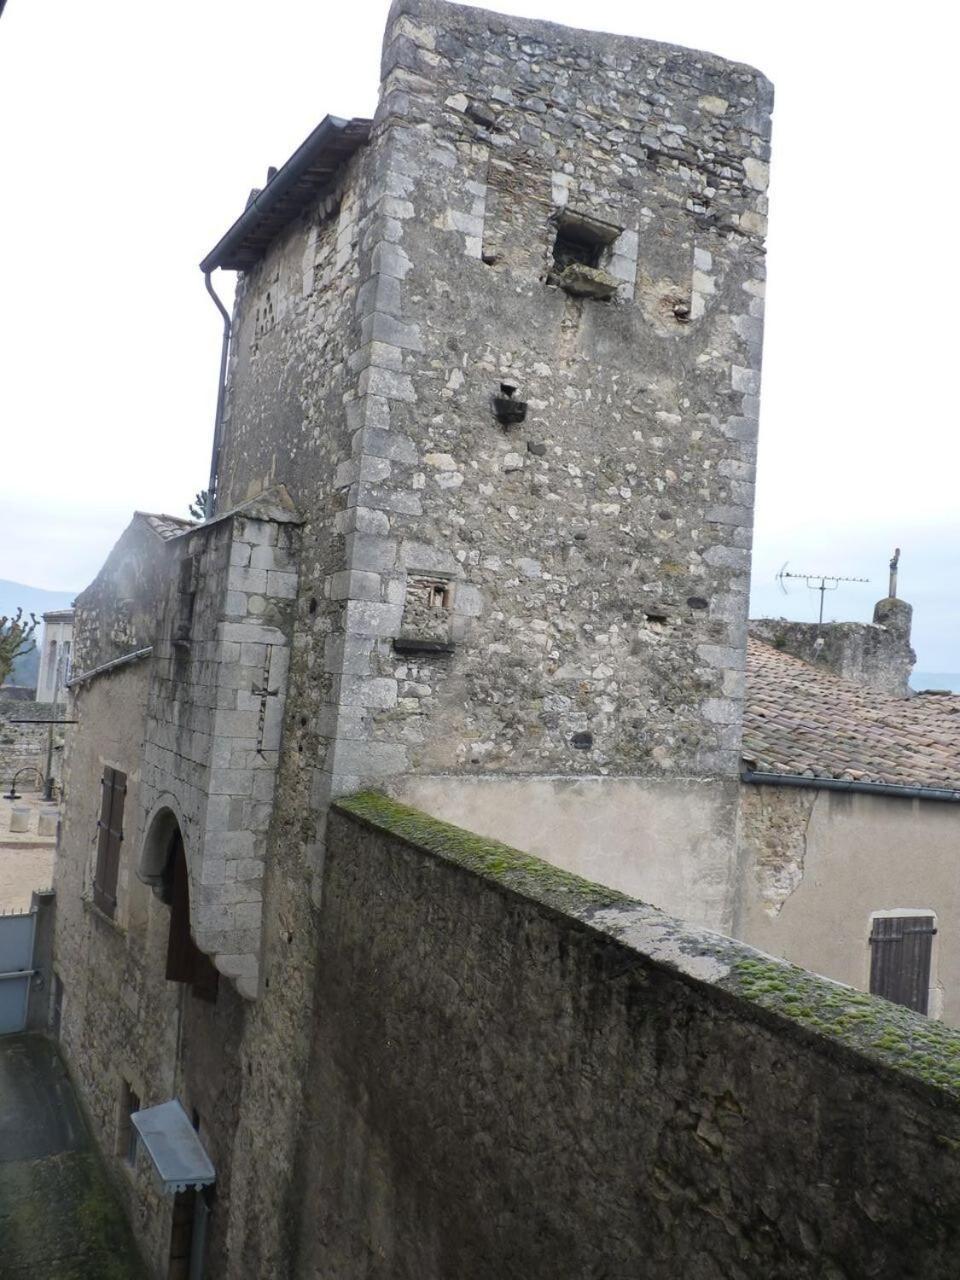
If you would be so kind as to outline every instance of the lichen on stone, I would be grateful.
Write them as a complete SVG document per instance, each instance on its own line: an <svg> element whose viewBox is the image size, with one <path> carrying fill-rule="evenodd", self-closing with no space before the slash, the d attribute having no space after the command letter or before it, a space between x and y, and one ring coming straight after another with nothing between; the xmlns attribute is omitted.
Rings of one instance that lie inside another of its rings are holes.
<svg viewBox="0 0 960 1280"><path fill-rule="evenodd" d="M755 1003L878 1061L960 1097L960 1032L899 1005L828 980L788 964L759 957L744 957L733 962L731 974L720 984Z"/></svg>

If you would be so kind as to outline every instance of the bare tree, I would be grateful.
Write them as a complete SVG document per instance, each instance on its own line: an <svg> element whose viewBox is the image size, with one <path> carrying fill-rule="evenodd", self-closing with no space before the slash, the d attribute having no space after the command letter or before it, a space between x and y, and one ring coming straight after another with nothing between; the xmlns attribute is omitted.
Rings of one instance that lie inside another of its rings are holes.
<svg viewBox="0 0 960 1280"><path fill-rule="evenodd" d="M35 646L34 635L39 622L33 613L25 617L22 608L18 608L13 616L0 616L0 686L5 682L18 658L32 651Z"/></svg>

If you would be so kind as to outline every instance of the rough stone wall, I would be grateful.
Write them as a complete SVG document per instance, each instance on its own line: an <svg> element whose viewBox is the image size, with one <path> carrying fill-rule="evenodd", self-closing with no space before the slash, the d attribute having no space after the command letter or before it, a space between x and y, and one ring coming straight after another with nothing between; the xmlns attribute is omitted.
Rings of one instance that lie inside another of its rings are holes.
<svg viewBox="0 0 960 1280"><path fill-rule="evenodd" d="M17 781L18 792L39 789L42 776L45 769L48 726L43 724L14 724L12 720L37 720L62 717L65 708L58 704L44 704L29 700L2 698L0 702L0 784L6 792L15 774L21 770L26 770ZM64 730L55 730L55 746L59 747ZM60 752L55 750L57 765Z"/></svg>
<svg viewBox="0 0 960 1280"><path fill-rule="evenodd" d="M869 1047L929 1033L926 1020L771 962L742 946L686 926L498 848L394 811L379 830L335 809L328 827L316 1028L301 1168L300 1253L290 1275L307 1280L330 1276L476 1280L590 1275L791 1280L859 1280L871 1276L952 1274L960 1233L954 1208L960 1185L953 1149L960 1132L955 1035L933 1026L932 1070L950 1083L932 1087L909 1067L897 1071L894 1050ZM376 825L382 805L349 803ZM862 1050L844 1042L862 1034Z"/></svg>
<svg viewBox="0 0 960 1280"><path fill-rule="evenodd" d="M116 1156L120 1099L124 1080L134 1088L145 1106L165 1100L175 1093L180 989L164 980L169 912L137 878L136 868L141 832L138 814L142 780L140 766L149 676L147 667L138 663L80 687L73 698L72 712L79 721L67 740L65 770L67 794L55 867L56 914L53 967L64 986L60 1041L93 1133L122 1196L129 1219L158 1276L168 1245L171 1205L158 1191L142 1154L135 1170ZM128 776L115 919L110 919L93 905L92 892L104 765L120 769Z"/></svg>
<svg viewBox="0 0 960 1280"><path fill-rule="evenodd" d="M317 421L342 387L353 450L336 475L334 507L342 507L343 561L329 564L326 595L343 599L325 655L338 745L323 767L336 791L365 777L448 770L735 774L737 761L761 330L770 89L757 72L690 51L512 19L426 1L393 6L385 40L381 104L371 145L348 176L335 223L296 227L245 282L238 307L225 466L231 498L268 479L284 481L310 512L328 505L340 415ZM619 229L604 263L618 290L609 303L573 297L547 282L558 215L572 210ZM411 581L447 581L453 656L394 653ZM528 417L505 431L490 404L503 382L517 386ZM355 234L358 247L356 292L334 269ZM342 366L331 328L346 318ZM257 448L251 443L270 406L270 432ZM272 367L289 369L275 396ZM304 592L316 572L305 558ZM269 311L272 336L258 330Z"/></svg>
<svg viewBox="0 0 960 1280"><path fill-rule="evenodd" d="M143 664L123 668L80 687L72 702L79 722L68 743L66 766L68 797L55 867L56 912L52 967L64 985L60 1042L88 1119L139 1242L158 1280L167 1280L172 1201L161 1193L143 1150L132 1167L118 1148L119 1110L124 1082L132 1087L146 1108L178 1096L189 1114L197 1109L200 1136L218 1171L218 1202L223 1208L210 1219L210 1248L213 1258L224 1250L240 1092L240 1052L246 1002L222 979L214 1005L194 998L185 986L165 980L170 911L136 874L145 838L141 756L150 686L150 670ZM91 896L103 768L106 764L126 772L127 784L116 915L112 920L96 909ZM45 990L31 1004L31 1011L52 1013L49 974Z"/></svg>
<svg viewBox="0 0 960 1280"><path fill-rule="evenodd" d="M175 815L184 838L190 878L191 926L197 943L245 996L256 997L258 987L264 865L267 831L271 820L287 679L293 602L296 596L299 535L293 516L271 505L269 512L249 508L175 539L175 559L166 585L164 613L154 645L153 672L144 751L144 831L166 809ZM159 875L165 850L144 850L143 874Z"/></svg>
<svg viewBox="0 0 960 1280"><path fill-rule="evenodd" d="M73 677L151 644L158 630L160 606L166 586L168 563L163 541L138 514L120 537L94 581L75 600L71 673Z"/></svg>
<svg viewBox="0 0 960 1280"><path fill-rule="evenodd" d="M362 770L344 753L337 789L368 773L504 772L732 774L736 770L761 334L769 87L756 72L689 51L516 20L426 1L395 4L385 38L381 105L376 120L377 182L391 193L365 238L382 336L368 345L358 391L368 421L389 432L395 451L377 460L377 479L354 479L347 501L379 512L390 523L355 563L368 599L356 635L371 651ZM549 282L557 218L575 212L616 229L602 264L618 290L608 302L572 296ZM391 654L411 577L452 578L454 656ZM503 428L491 403L506 385L528 406L523 424Z"/></svg>
<svg viewBox="0 0 960 1280"><path fill-rule="evenodd" d="M712 899L727 901L734 827L763 297L763 244L770 88L757 73L705 55L431 3L395 5L387 22L381 103L370 143L347 165L329 199L291 225L239 285L218 491L222 509L282 482L304 517L284 738L265 870L261 997L246 1015L243 1087L230 1206L230 1252L260 1274L283 1274L300 1196L288 1154L302 1127L302 1089L310 1027L327 800L365 780L429 774L713 777L721 780L704 813L722 815L719 861L693 880L723 884ZM566 207L618 226L604 263L618 296L606 302L574 299L547 282L558 215ZM503 382L528 406L524 423L504 430L493 412ZM727 918L712 901L709 919Z"/></svg>
<svg viewBox="0 0 960 1280"><path fill-rule="evenodd" d="M912 607L904 601L895 598L879 601L875 608L873 622L868 624L849 622L817 624L793 622L782 619L750 619L749 632L755 637L802 660L819 665L839 676L856 681L880 692L906 697L909 693L909 680L916 658L911 645Z"/></svg>

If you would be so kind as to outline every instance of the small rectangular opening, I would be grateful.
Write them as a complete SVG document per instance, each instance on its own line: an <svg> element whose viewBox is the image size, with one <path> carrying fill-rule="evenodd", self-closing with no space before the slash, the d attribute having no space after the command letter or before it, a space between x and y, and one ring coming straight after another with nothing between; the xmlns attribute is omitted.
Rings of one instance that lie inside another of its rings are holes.
<svg viewBox="0 0 960 1280"><path fill-rule="evenodd" d="M621 233L621 228L586 215L565 209L556 218L557 231L553 249L553 260L558 271L562 271L573 262L593 268L599 268L605 252Z"/></svg>
<svg viewBox="0 0 960 1280"><path fill-rule="evenodd" d="M412 575L408 579L400 634L394 640L394 648L402 652L425 652L442 653L452 651L451 629L454 586L453 580L440 576Z"/></svg>

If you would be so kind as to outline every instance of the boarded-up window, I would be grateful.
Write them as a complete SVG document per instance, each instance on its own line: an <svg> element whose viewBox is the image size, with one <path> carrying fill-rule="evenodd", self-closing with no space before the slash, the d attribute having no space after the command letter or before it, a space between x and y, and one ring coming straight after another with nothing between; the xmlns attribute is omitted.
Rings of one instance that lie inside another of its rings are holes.
<svg viewBox="0 0 960 1280"><path fill-rule="evenodd" d="M870 940L871 954L870 992L922 1013L927 1014L930 982L932 943L936 930L933 914L918 915L878 916L873 918Z"/></svg>
<svg viewBox="0 0 960 1280"><path fill-rule="evenodd" d="M127 775L106 766L101 782L101 810L98 825L98 848L93 890L94 902L99 909L112 917L115 913L120 851L123 835L123 817Z"/></svg>

